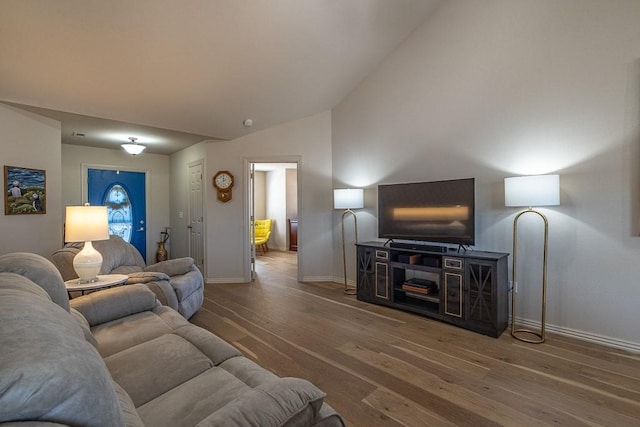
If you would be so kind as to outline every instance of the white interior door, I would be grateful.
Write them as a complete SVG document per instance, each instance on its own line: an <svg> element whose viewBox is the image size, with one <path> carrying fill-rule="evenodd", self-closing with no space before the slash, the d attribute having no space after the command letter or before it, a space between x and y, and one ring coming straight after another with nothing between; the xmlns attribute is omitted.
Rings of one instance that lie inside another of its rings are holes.
<svg viewBox="0 0 640 427"><path fill-rule="evenodd" d="M193 258L200 271L204 274L204 205L203 184L204 166L202 160L188 165L189 179L189 197L188 226L188 255Z"/></svg>

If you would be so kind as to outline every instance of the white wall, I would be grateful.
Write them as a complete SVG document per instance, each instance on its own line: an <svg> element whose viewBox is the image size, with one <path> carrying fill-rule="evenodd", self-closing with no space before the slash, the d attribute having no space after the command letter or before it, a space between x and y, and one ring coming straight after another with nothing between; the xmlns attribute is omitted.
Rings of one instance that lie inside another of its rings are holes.
<svg viewBox="0 0 640 427"><path fill-rule="evenodd" d="M254 196L254 203L255 219L267 219L267 203L266 180L266 171L255 171L254 180L254 187L255 191Z"/></svg>
<svg viewBox="0 0 640 427"><path fill-rule="evenodd" d="M248 254L246 250L249 241L248 224L244 214L246 207L246 162L293 162L296 157L300 159L299 180L301 186L300 219L299 277L303 280L330 280L332 276L331 241L331 214L332 210L331 191L331 112L324 112L313 116L254 133L235 140L223 142L211 142L207 144L207 176L211 177L219 170L228 170L234 174L236 181L233 191L233 199L225 204L217 201L213 189L209 186L206 199L207 213L207 282L248 281Z"/></svg>
<svg viewBox="0 0 640 427"><path fill-rule="evenodd" d="M267 210L266 217L272 219L272 232L269 241L269 248L280 250L285 250L286 246L286 181L285 168L268 171L266 175Z"/></svg>
<svg viewBox="0 0 640 427"><path fill-rule="evenodd" d="M297 218L298 200L297 175L297 169L291 168L286 168L286 218Z"/></svg>
<svg viewBox="0 0 640 427"><path fill-rule="evenodd" d="M2 166L11 166L45 170L46 214L14 215L0 215L0 254L12 252L33 252L49 258L52 252L60 248L63 243L62 229L63 211L61 200L61 181L60 177L61 163L61 126L59 122L0 103L0 147L2 147ZM1 199L4 211L4 195Z"/></svg>
<svg viewBox="0 0 640 427"><path fill-rule="evenodd" d="M365 186L367 208L359 214L360 240L376 239L376 184L475 177L477 205L477 249L511 252L513 209L503 207L503 177L523 174L560 173L562 206L544 210L550 221L549 279L547 321L553 330L640 350L640 333L635 316L640 304L640 238L631 235L638 230L640 110L640 1L565 0L561 1L486 0L481 2L452 0L445 3L332 112L334 186ZM522 251L518 258L524 260L519 298L520 316L534 320L537 315L539 282L532 280L540 269L540 254ZM531 221L524 221L524 235L533 238L542 231ZM334 242L334 254L340 255L339 238ZM341 265L334 259L334 270L338 276ZM340 218L334 214L334 237Z"/></svg>
<svg viewBox="0 0 640 427"><path fill-rule="evenodd" d="M128 171L148 172L147 195L147 263L155 263L155 255L160 237L160 232L170 225L169 211L170 195L170 189L169 156L145 153L134 157L121 150L106 149L62 144L62 206L83 204L83 183L86 179L83 175L82 165L113 167L118 167ZM170 252L171 258L175 255ZM167 246L171 251L171 245Z"/></svg>

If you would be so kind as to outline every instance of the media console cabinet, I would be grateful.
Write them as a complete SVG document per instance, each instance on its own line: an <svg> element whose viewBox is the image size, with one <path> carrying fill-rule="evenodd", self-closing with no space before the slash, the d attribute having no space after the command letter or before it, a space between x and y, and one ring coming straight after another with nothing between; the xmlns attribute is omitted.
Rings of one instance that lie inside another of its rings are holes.
<svg viewBox="0 0 640 427"><path fill-rule="evenodd" d="M459 251L446 248L441 252L430 246L420 245L385 246L382 242L357 243L357 300L388 306L423 315L493 337L499 337L508 325L508 253L474 251Z"/></svg>

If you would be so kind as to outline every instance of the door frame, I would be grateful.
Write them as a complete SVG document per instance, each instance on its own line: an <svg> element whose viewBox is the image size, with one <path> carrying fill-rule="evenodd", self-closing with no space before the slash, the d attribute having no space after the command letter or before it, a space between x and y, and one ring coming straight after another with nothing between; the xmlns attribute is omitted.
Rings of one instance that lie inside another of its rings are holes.
<svg viewBox="0 0 640 427"><path fill-rule="evenodd" d="M297 171L296 175L297 191L298 229L298 251L296 252L297 260L297 280L301 282L304 276L303 273L302 256L304 249L304 226L301 189L302 189L302 171L303 165L302 156L298 155L291 156L280 156L248 157L243 159L244 192L245 196L243 202L244 221L243 264L243 278L246 283L251 282L252 271L251 266L252 247L251 242L251 207L252 203L250 199L252 193L250 186L252 185L251 172L251 164L256 163L293 163L297 164Z"/></svg>
<svg viewBox="0 0 640 427"><path fill-rule="evenodd" d="M150 209L150 171L146 169L135 168L126 166L120 166L100 164L90 163L81 163L81 188L82 194L81 199L83 204L88 203L88 169L98 169L130 172L145 173L145 199L146 221L145 225L146 247L147 257L144 261L148 264L148 260L150 255L155 253L155 248L150 246L150 224L152 224L152 209Z"/></svg>
<svg viewBox="0 0 640 427"><path fill-rule="evenodd" d="M202 269L201 273L206 277L207 261L206 227L207 225L206 202L206 188L205 184L206 168L205 162L203 158L187 163L187 192L188 196L187 211L187 220L191 219L192 212L191 211L191 195L190 172L191 166L202 165L203 183L203 187L201 192L202 218L202 258L203 256L202 265ZM191 239L191 232L189 228L187 228L188 232L187 231L186 247L188 253L190 251ZM191 225L188 221L188 227Z"/></svg>

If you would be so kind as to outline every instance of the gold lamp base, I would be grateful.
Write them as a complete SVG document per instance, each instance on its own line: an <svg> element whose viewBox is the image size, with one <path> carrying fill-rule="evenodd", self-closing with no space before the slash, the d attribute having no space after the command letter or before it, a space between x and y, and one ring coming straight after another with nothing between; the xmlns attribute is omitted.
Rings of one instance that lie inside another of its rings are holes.
<svg viewBox="0 0 640 427"><path fill-rule="evenodd" d="M513 329L513 322L512 327L511 334L514 338L524 342L537 344L545 342L545 338L542 333L540 333L527 329L522 328L518 329ZM524 337L523 334L529 334L538 338L529 338L525 335Z"/></svg>
<svg viewBox="0 0 640 427"><path fill-rule="evenodd" d="M348 286L347 275L346 255L345 238L345 219L346 215L351 214L354 219L354 229L355 243L359 242L358 241L357 230L357 217L355 214L355 212L350 209L347 209L343 212L341 221L342 225L342 246L343 262L344 284L344 294L349 295L357 295L357 289Z"/></svg>
<svg viewBox="0 0 640 427"><path fill-rule="evenodd" d="M524 342L537 344L545 342L546 291L547 283L546 279L547 273L548 231L548 222L546 216L540 212L530 207L515 216L513 230L513 253L512 276L512 305L511 334L514 338ZM517 223L519 218L525 213L534 213L540 216L544 223L543 269L542 284L541 313L541 330L539 332L524 328L516 328L515 322L516 316L516 291L517 277L516 273L517 263Z"/></svg>

